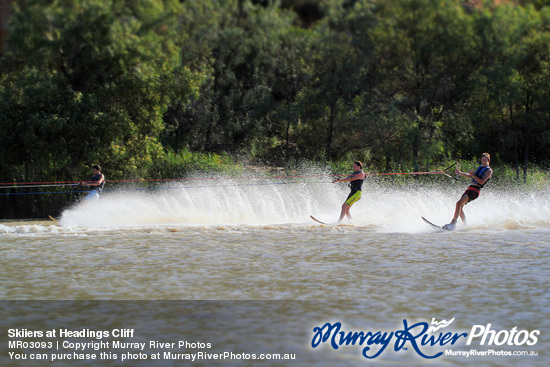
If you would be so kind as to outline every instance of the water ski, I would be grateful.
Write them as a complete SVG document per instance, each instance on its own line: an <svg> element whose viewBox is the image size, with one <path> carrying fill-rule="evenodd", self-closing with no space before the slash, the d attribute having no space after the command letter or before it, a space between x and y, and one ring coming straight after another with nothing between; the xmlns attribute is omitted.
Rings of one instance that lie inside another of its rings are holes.
<svg viewBox="0 0 550 367"><path fill-rule="evenodd" d="M423 220L430 225L435 228L442 230L452 230L447 228L446 228L443 226L439 226L433 223L426 219L427 218L422 217Z"/></svg>
<svg viewBox="0 0 550 367"><path fill-rule="evenodd" d="M57 222L59 221L50 215L47 216L53 221L56 222Z"/></svg>
<svg viewBox="0 0 550 367"><path fill-rule="evenodd" d="M315 221L321 224L331 226L344 226L355 227L355 225L350 223L351 224L344 224L340 222L332 223L327 223L319 220L311 215L310 214L310 218Z"/></svg>
<svg viewBox="0 0 550 367"><path fill-rule="evenodd" d="M311 215L310 214L310 218L315 221L321 224L326 225L335 225L333 224L326 223L317 219Z"/></svg>

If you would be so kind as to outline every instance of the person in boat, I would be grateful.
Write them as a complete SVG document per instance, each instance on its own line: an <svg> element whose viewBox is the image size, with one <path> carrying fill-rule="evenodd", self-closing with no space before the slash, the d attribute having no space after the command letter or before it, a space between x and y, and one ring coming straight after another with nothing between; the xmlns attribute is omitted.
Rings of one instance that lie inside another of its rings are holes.
<svg viewBox="0 0 550 367"><path fill-rule="evenodd" d="M89 201L94 201L99 199L100 194L103 189L105 182L104 176L101 172L101 168L99 165L95 165L92 167L93 175L89 181L85 181L81 182L82 187L83 186L91 187L92 189L89 194L84 198Z"/></svg>
<svg viewBox="0 0 550 367"><path fill-rule="evenodd" d="M453 218L451 222L442 227L445 229L454 230L459 216L466 226L466 218L463 209L464 205L478 198L480 194L480 190L484 187L493 174L493 170L489 167L490 161L490 157L489 153L483 153L481 157L481 164L475 171L471 171L467 173L460 171L457 166L455 169L455 174L472 179L470 185L458 201L457 201Z"/></svg>
<svg viewBox="0 0 550 367"><path fill-rule="evenodd" d="M337 223L341 223L345 215L351 222L350 209L352 205L358 201L361 197L362 191L362 185L365 178L365 175L363 171L363 164L359 161L353 162L353 173L346 177L342 179L338 178L332 182L350 182L349 186L350 186L351 191L346 200L342 206L340 217Z"/></svg>

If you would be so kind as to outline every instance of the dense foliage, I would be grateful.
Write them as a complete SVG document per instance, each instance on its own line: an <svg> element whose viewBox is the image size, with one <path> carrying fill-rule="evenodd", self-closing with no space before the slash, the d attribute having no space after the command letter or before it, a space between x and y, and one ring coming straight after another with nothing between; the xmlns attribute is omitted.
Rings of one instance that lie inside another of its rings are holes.
<svg viewBox="0 0 550 367"><path fill-rule="evenodd" d="M111 179L180 177L188 171L189 156L207 157L204 162L231 156L278 166L304 159L319 161L364 160L372 170L419 169L459 159L469 160L488 150L494 160L515 167L518 177L533 163L548 168L550 144L550 10L545 1L473 6L459 0L292 0L281 1L225 0L49 0L17 2L9 26L8 50L0 58L0 181L74 180L89 176L91 164L100 163Z"/></svg>

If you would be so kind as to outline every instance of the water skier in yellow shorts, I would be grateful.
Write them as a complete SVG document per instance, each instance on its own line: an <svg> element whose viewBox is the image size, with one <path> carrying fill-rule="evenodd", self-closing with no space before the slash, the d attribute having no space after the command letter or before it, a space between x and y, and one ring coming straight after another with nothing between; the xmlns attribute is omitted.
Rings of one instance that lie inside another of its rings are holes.
<svg viewBox="0 0 550 367"><path fill-rule="evenodd" d="M351 191L348 197L344 203L343 203L340 217L338 221L338 224L342 222L344 216L347 216L348 220L352 220L350 213L351 206L361 198L362 190L362 185L365 178L365 175L363 171L363 164L359 161L353 162L353 170L354 172L345 178L341 179L337 179L333 181L334 183L339 182L350 182L350 187Z"/></svg>

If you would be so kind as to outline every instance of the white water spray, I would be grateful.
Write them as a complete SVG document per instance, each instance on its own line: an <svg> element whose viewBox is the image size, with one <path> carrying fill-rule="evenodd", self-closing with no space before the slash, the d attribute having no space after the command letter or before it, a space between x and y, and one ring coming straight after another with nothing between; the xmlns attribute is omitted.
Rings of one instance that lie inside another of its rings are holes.
<svg viewBox="0 0 550 367"><path fill-rule="evenodd" d="M341 207L350 190L343 184L333 184L326 178L310 183L259 182L253 179L246 182L229 180L214 184L162 188L157 190L106 192L99 201L90 203L82 202L64 211L60 223L65 226L104 227L165 225L238 225L293 224L313 224L308 215L313 215L326 222L333 223L338 219ZM428 230L420 219L423 215L438 224L445 224L452 218L455 204L467 186L467 182L462 186L455 186L445 189L419 185L395 188L366 179L362 197L352 208L353 223L357 226L374 226L377 230L394 232L420 232ZM484 189L479 199L465 206L469 229L512 229L550 227L550 197L548 188L527 192L514 192L491 187Z"/></svg>

